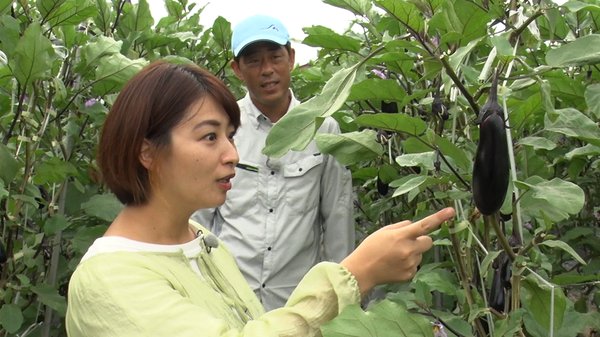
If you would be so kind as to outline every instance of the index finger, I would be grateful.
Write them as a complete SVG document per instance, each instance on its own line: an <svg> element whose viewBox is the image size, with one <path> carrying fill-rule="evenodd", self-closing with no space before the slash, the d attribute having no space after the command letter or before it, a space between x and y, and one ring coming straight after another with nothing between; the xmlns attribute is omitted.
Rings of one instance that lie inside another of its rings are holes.
<svg viewBox="0 0 600 337"><path fill-rule="evenodd" d="M411 224L404 227L409 236L415 238L428 234L439 227L444 221L451 219L455 215L455 211L452 207L448 207L441 210L433 214Z"/></svg>

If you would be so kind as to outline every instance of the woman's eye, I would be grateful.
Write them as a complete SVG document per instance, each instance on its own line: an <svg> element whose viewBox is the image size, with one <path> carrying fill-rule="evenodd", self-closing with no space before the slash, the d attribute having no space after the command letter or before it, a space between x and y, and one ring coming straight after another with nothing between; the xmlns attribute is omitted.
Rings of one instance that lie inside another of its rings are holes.
<svg viewBox="0 0 600 337"><path fill-rule="evenodd" d="M202 138L210 141L212 141L216 140L217 137L215 133L211 133L206 135Z"/></svg>

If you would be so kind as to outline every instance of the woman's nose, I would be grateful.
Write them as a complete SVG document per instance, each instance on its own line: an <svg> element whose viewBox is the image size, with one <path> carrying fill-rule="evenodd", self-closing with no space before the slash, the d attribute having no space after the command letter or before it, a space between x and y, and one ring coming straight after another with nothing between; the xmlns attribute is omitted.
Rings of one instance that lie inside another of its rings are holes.
<svg viewBox="0 0 600 337"><path fill-rule="evenodd" d="M234 142L227 142L225 151L223 156L223 160L225 164L230 164L234 166L238 164L239 160L239 156Z"/></svg>

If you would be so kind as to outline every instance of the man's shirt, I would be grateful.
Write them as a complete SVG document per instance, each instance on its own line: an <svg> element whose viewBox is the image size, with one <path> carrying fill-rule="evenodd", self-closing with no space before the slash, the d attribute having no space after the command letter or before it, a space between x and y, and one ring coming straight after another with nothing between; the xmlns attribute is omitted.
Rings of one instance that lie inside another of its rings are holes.
<svg viewBox="0 0 600 337"><path fill-rule="evenodd" d="M270 158L261 153L273 123L256 108L248 95L238 102L241 110L241 126L234 137L240 158L235 177L232 181L233 187L228 193L224 204L216 209L197 211L192 218L206 226L224 242L234 255L243 274L267 310L284 306L290 294L310 268L321 261L339 262L353 250L355 241L353 214L351 177L350 172L331 156L321 154L313 140L304 151L290 152L280 158ZM318 131L325 133L340 133L339 126L333 118L327 118ZM299 104L293 96L289 109Z"/></svg>

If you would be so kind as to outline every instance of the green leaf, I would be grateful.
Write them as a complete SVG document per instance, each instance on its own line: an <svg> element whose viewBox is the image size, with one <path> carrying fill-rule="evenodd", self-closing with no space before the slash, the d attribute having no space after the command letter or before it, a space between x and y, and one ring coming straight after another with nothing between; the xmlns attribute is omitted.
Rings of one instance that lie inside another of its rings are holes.
<svg viewBox="0 0 600 337"><path fill-rule="evenodd" d="M372 306L366 313L357 305L353 305L346 308L342 313L332 320L321 327L323 337L411 337L416 336L433 337L433 330L431 324L428 319L423 316L409 312L405 307L397 303L388 300L384 300Z"/></svg>
<svg viewBox="0 0 600 337"><path fill-rule="evenodd" d="M330 49L339 50L357 53L360 51L361 45L361 41L348 36L338 34L331 29L323 26L318 25L316 26L308 27L303 29L307 36L303 39L302 43L313 47L318 47Z"/></svg>
<svg viewBox="0 0 600 337"><path fill-rule="evenodd" d="M83 61L81 66L94 67L100 64L103 57L111 55L120 53L122 46L123 42L114 40L112 37L103 36L99 36L97 39L85 45L81 48L81 54Z"/></svg>
<svg viewBox="0 0 600 337"><path fill-rule="evenodd" d="M600 126L592 120L577 110L572 108L567 108L565 109L555 110L555 112L546 114L545 123L546 130L553 132L560 133L570 137L578 138L586 141L593 145L600 146Z"/></svg>
<svg viewBox="0 0 600 337"><path fill-rule="evenodd" d="M232 32L231 27L231 23L221 16L219 16L214 22L212 27L212 31L215 42L225 51L231 49L231 36Z"/></svg>
<svg viewBox="0 0 600 337"><path fill-rule="evenodd" d="M90 0L37 0L37 6L44 20L52 26L76 25L82 22L96 14L96 8Z"/></svg>
<svg viewBox="0 0 600 337"><path fill-rule="evenodd" d="M522 305L526 312L526 318L530 316L545 333L544 336L549 336L550 332L551 322L555 331L561 328L567 307L567 300L561 288L554 285L554 290L549 286L541 282L538 278L533 275L529 275L521 282L522 288L521 297Z"/></svg>
<svg viewBox="0 0 600 337"><path fill-rule="evenodd" d="M22 312L19 306L12 304L4 304L0 309L0 324L8 333L12 334L18 331L21 327L23 323L24 319Z"/></svg>
<svg viewBox="0 0 600 337"><path fill-rule="evenodd" d="M600 84L592 84L588 86L587 85L584 96L589 110L593 113L596 119L600 119Z"/></svg>
<svg viewBox="0 0 600 337"><path fill-rule="evenodd" d="M361 16L366 16L372 8L372 4L370 0L323 0L324 3L337 7L350 11L356 15Z"/></svg>
<svg viewBox="0 0 600 337"><path fill-rule="evenodd" d="M55 53L50 40L43 35L41 29L39 22L33 21L27 28L16 46L14 58L10 59L9 63L14 75L22 86L27 86L35 80L49 77L52 62L55 58Z"/></svg>
<svg viewBox="0 0 600 337"><path fill-rule="evenodd" d="M458 166L465 172L470 172L472 169L472 159L470 159L465 151L454 144L447 138L434 134L434 144L432 145L436 145L442 154L453 159Z"/></svg>
<svg viewBox="0 0 600 337"><path fill-rule="evenodd" d="M148 62L147 60L143 59L132 60L121 54L117 53L101 59L101 61L96 69L96 81L93 86L93 93L100 96L119 91L123 85L145 66Z"/></svg>
<svg viewBox="0 0 600 337"><path fill-rule="evenodd" d="M546 54L546 62L549 66L558 67L573 66L590 65L600 63L600 35L596 34L588 34L590 35L585 35L571 42L554 49L549 50Z"/></svg>
<svg viewBox="0 0 600 337"><path fill-rule="evenodd" d="M456 286L458 282L455 276L451 274L450 270L443 269L437 268L439 269L430 270L426 272L419 272L414 276L413 282L421 282L427 284L429 288L451 296L455 296L458 290Z"/></svg>
<svg viewBox="0 0 600 337"><path fill-rule="evenodd" d="M487 274L489 270L491 265L494 261L500 254L503 251L490 251L485 257L481 263L481 265L480 269L483 277L485 277Z"/></svg>
<svg viewBox="0 0 600 337"><path fill-rule="evenodd" d="M419 9L411 1L403 0L374 0L375 5L383 9L402 23L402 25L415 32L422 33L425 27L425 21Z"/></svg>
<svg viewBox="0 0 600 337"><path fill-rule="evenodd" d="M60 183L64 181L69 176L76 174L77 172L76 168L71 163L63 161L57 157L52 157L46 160L45 160L37 166L36 173L34 177L34 183L37 184L42 185L54 183Z"/></svg>
<svg viewBox="0 0 600 337"><path fill-rule="evenodd" d="M365 130L358 132L352 132L340 134L318 133L315 137L316 143L320 151L324 153L333 155L338 161L344 165L351 165L363 161L367 161L383 154L383 149L380 143L376 142L377 133L372 130Z"/></svg>
<svg viewBox="0 0 600 337"><path fill-rule="evenodd" d="M518 336L522 328L522 318L525 313L523 309L518 309L509 313L508 314L507 318L495 320L494 325L494 337L511 337Z"/></svg>
<svg viewBox="0 0 600 337"><path fill-rule="evenodd" d="M395 189L394 193L391 197L396 197L407 193L417 188L421 185L427 181L427 176L419 175L409 175L396 180L395 180L390 183L390 187L396 188Z"/></svg>
<svg viewBox="0 0 600 337"><path fill-rule="evenodd" d="M53 235L69 227L70 223L71 224L65 216L61 214L56 214L46 220L43 227L45 235Z"/></svg>
<svg viewBox="0 0 600 337"><path fill-rule="evenodd" d="M589 144L586 145L582 147L576 148L565 154L565 158L569 160L571 160L576 157L596 156L600 155L600 147Z"/></svg>
<svg viewBox="0 0 600 337"><path fill-rule="evenodd" d="M583 208L585 197L583 190L578 186L570 182L555 178L550 181L548 181L536 176L528 178L525 182L517 181L514 182L518 188L531 191L522 195L522 205L525 212L541 219L547 217L556 222L569 218L569 214L576 214Z"/></svg>
<svg viewBox="0 0 600 337"><path fill-rule="evenodd" d="M147 0L139 0L136 6L129 3L123 6L123 14L118 26L126 36L133 33L148 31L152 28L154 21Z"/></svg>
<svg viewBox="0 0 600 337"><path fill-rule="evenodd" d="M427 170L433 170L434 168L435 152L431 151L427 152L410 154L406 154L396 157L396 162L402 167L410 167L417 166L425 168Z"/></svg>
<svg viewBox="0 0 600 337"><path fill-rule="evenodd" d="M542 242L541 241L540 245L544 245L553 248L558 248L563 250L568 253L580 263L584 265L588 264L581 258L577 252L566 243L562 241L556 240L546 240Z"/></svg>
<svg viewBox="0 0 600 337"><path fill-rule="evenodd" d="M15 159L13 155L10 151L5 145L0 143L0 179L2 179L6 185L10 184L19 172L20 167L19 162Z"/></svg>
<svg viewBox="0 0 600 337"><path fill-rule="evenodd" d="M421 135L427 130L427 126L424 121L419 118L412 117L408 115L399 113L395 114L385 113L380 113L376 114L365 114L358 116L354 121L360 126L375 128L390 131L405 133L412 135Z"/></svg>
<svg viewBox="0 0 600 337"><path fill-rule="evenodd" d="M53 309L57 312L64 317L66 311L67 305L65 297L61 296L58 292L56 288L46 284L40 284L31 288L32 291L38 295L38 300L43 304Z"/></svg>
<svg viewBox="0 0 600 337"><path fill-rule="evenodd" d="M265 155L275 157L281 157L290 150L303 150L310 142L325 118L330 116L335 112L340 109L345 102L350 92L351 87L354 83L357 71L362 63L360 62L351 67L339 70L333 76L325 85L320 94L303 103L296 106L289 111L273 126L266 139L266 145L262 151Z"/></svg>
<svg viewBox="0 0 600 337"><path fill-rule="evenodd" d="M112 222L116 217L123 207L123 206L113 194L102 194L93 196L86 202L82 204L82 210L87 214L99 218L108 222Z"/></svg>
<svg viewBox="0 0 600 337"><path fill-rule="evenodd" d="M532 137L527 137L519 139L519 144L533 147L536 150L540 149L547 150L553 150L558 145L552 141L548 139L543 137L539 137L531 136Z"/></svg>
<svg viewBox="0 0 600 337"><path fill-rule="evenodd" d="M377 78L370 78L357 83L353 86L350 94L348 98L349 101L374 100L398 101L407 95L405 91L401 87L396 80L385 80Z"/></svg>

